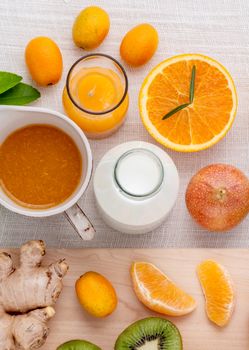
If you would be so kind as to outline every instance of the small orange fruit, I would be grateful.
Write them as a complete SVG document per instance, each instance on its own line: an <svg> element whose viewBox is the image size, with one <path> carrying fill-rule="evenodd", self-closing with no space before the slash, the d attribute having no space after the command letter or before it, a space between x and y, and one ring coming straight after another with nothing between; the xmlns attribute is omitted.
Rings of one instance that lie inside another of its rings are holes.
<svg viewBox="0 0 249 350"><path fill-rule="evenodd" d="M126 34L123 39L121 43L120 50L120 54L123 60L130 65L135 67L140 66L148 62L154 54L158 46L158 34L155 28L152 25L144 23L146 24L141 24L135 27L128 32Z"/></svg>
<svg viewBox="0 0 249 350"><path fill-rule="evenodd" d="M96 272L91 271L86 273L77 280L75 286L77 296L80 303L85 310L92 315L96 317L105 317L111 314L115 309L117 305L117 296L114 288L110 282L102 275Z"/></svg>
<svg viewBox="0 0 249 350"><path fill-rule="evenodd" d="M214 261L210 260L206 260L201 263L198 267L197 271L198 275L204 295L206 299L206 309L207 315L210 320L217 325L221 327L225 326L229 322L233 312L235 303L235 295L233 285L233 283L229 274L224 267Z"/></svg>
<svg viewBox="0 0 249 350"><path fill-rule="evenodd" d="M25 53L25 57L27 66L34 81L41 86L45 86L55 84L60 80L62 73L63 65L62 56L59 48L55 42L51 39L47 37L36 37L29 42L26 48Z"/></svg>
<svg viewBox="0 0 249 350"><path fill-rule="evenodd" d="M72 34L74 42L77 46L86 50L90 50L95 48L99 46L103 41L107 35L109 31L110 27L110 21L109 16L106 11L99 7L95 6L89 6L82 10L76 18L73 25Z"/></svg>
<svg viewBox="0 0 249 350"><path fill-rule="evenodd" d="M200 54L184 54L167 59L154 68L148 75L144 81L140 90L139 103L140 114L145 127L152 137L165 146L177 151L188 152L199 151L207 148L215 144L224 137L232 125L237 111L237 96L235 86L232 78L228 71L218 62L211 58ZM194 90L193 101L190 97L190 89L193 71L194 66L195 68ZM185 106L166 119L162 120L167 114L181 106Z"/></svg>
<svg viewBox="0 0 249 350"><path fill-rule="evenodd" d="M162 272L157 267L150 263L144 262L136 262L132 264L131 273L134 290L139 300L150 309L159 313L171 316L181 316L192 312L196 307L196 302L193 298L178 287Z"/></svg>

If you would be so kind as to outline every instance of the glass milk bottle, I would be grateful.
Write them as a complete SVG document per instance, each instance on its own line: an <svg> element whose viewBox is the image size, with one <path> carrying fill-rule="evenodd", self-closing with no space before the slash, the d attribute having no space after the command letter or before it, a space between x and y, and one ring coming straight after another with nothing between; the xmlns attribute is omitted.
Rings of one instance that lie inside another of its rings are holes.
<svg viewBox="0 0 249 350"><path fill-rule="evenodd" d="M179 179L178 172L174 163L167 153L160 148L152 144L140 141L132 141L116 146L104 155L97 167L94 177L94 191L97 207L102 218L109 226L123 233L137 234L149 232L161 225L173 207L177 198L179 186Z"/></svg>

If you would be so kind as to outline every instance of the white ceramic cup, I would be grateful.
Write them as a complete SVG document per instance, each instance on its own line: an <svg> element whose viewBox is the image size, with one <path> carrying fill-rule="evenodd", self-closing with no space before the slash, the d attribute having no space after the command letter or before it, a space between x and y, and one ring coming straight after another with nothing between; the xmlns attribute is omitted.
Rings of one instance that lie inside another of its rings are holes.
<svg viewBox="0 0 249 350"><path fill-rule="evenodd" d="M58 214L64 212L72 225L82 239L89 240L93 238L95 231L92 225L82 210L77 204L77 202L86 190L91 178L92 172L92 153L87 139L82 130L72 121L67 117L62 114L52 110L42 108L32 107L0 106L0 144L12 133L16 130L25 126L35 124L51 125L60 129L66 133L73 139L79 150L82 158L83 169L79 185L71 196L65 201L57 206L45 209L32 209L20 206L6 195L0 187L0 204L1 204L8 209L19 214L32 217L46 217Z"/></svg>

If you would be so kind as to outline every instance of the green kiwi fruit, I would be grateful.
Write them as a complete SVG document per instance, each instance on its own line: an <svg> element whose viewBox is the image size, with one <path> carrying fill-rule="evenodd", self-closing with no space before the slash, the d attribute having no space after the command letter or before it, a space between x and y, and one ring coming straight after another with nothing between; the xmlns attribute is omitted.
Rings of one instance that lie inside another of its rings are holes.
<svg viewBox="0 0 249 350"><path fill-rule="evenodd" d="M144 350L142 349L151 350L182 350L182 339L179 331L175 325L171 322L165 319L157 317L150 317L138 321L132 324L121 333L116 341L115 346L115 350Z"/></svg>
<svg viewBox="0 0 249 350"><path fill-rule="evenodd" d="M101 350L99 347L87 341L83 340L72 340L67 342L66 342L58 347L57 346L57 350Z"/></svg>

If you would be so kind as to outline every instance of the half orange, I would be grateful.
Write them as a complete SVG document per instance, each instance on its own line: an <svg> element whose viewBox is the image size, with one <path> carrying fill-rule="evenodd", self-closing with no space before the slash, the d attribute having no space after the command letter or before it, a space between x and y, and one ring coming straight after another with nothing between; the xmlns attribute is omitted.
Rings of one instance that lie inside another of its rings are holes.
<svg viewBox="0 0 249 350"><path fill-rule="evenodd" d="M155 266L153 264L145 262L133 262L131 269L131 273L134 290L139 300L150 309L159 313L171 316L180 316L185 315L193 311L196 307L196 301L188 294L178 287L162 272Z"/></svg>
<svg viewBox="0 0 249 350"><path fill-rule="evenodd" d="M235 118L237 107L237 96L235 86L232 78L228 71L218 62L211 58L200 54L183 54L168 59L162 62L151 71L144 81L141 88L139 98L139 104L140 114L145 127L148 131L157 141L165 146L177 151L188 152L203 150L215 144L222 139L230 128ZM189 103L190 91L191 73L194 66L195 68L194 91L194 99L188 106L175 113L163 121L163 117L178 106Z"/></svg>
<svg viewBox="0 0 249 350"><path fill-rule="evenodd" d="M198 267L197 273L203 290L204 295L206 299L206 309L207 315L210 320L217 325L221 327L225 326L229 322L233 312L235 303L235 295L234 290L233 283L229 274L224 267L214 261L210 260L206 260L201 263Z"/></svg>

